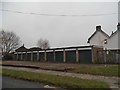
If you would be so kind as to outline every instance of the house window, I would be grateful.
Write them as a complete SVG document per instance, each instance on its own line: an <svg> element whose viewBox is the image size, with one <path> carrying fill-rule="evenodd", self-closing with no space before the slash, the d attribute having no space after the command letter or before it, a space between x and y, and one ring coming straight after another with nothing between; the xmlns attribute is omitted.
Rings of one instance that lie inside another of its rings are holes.
<svg viewBox="0 0 120 90"><path fill-rule="evenodd" d="M107 44L107 39L105 39L104 42L104 44Z"/></svg>

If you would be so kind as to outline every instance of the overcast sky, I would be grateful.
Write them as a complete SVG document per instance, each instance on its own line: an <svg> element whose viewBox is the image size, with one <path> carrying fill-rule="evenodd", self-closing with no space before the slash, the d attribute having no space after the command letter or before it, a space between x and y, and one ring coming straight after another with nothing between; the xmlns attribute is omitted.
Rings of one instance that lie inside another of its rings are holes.
<svg viewBox="0 0 120 90"><path fill-rule="evenodd" d="M52 47L56 47L71 46L75 46L88 45L87 40L95 30L96 25L100 25L102 26L102 30L106 32L109 36L110 35L112 31L116 31L116 26L118 22L118 3L116 2L3 2L2 5L2 9L5 10L9 10L22 12L24 13L19 13L4 11L0 12L0 17L2 14L2 27L0 24L0 28L2 28L8 31L14 31L21 39L23 45L24 43L26 47L31 47L36 46L37 42L37 40L41 38L49 40L51 48ZM26 13L36 13L34 14L24 14ZM41 15L41 14L45 14L46 15ZM38 14L40 15L35 15Z"/></svg>

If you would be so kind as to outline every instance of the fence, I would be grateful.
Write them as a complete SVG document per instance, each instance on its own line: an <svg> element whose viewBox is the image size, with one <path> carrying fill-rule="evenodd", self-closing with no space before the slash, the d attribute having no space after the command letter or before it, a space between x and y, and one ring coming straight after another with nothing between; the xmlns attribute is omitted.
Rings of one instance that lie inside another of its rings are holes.
<svg viewBox="0 0 120 90"><path fill-rule="evenodd" d="M120 50L105 50L103 51L98 51L97 54L97 63L101 63L106 64L104 63L109 64L113 64L120 63Z"/></svg>

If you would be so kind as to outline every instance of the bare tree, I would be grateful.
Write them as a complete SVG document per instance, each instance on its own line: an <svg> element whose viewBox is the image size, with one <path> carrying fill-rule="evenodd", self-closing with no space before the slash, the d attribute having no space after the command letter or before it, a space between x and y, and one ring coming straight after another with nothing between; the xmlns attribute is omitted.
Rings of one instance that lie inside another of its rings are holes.
<svg viewBox="0 0 120 90"><path fill-rule="evenodd" d="M39 39L37 43L37 47L38 45L42 50L43 48L43 39Z"/></svg>
<svg viewBox="0 0 120 90"><path fill-rule="evenodd" d="M0 48L2 51L2 53L10 53L10 52L15 50L17 47L18 49L18 47L20 44L20 39L15 33L7 31L2 30L1 32L0 30L0 36L1 40L0 44Z"/></svg>
<svg viewBox="0 0 120 90"><path fill-rule="evenodd" d="M38 39L37 45L42 49L48 49L50 46L49 42L46 38L45 40L41 39L39 41Z"/></svg>

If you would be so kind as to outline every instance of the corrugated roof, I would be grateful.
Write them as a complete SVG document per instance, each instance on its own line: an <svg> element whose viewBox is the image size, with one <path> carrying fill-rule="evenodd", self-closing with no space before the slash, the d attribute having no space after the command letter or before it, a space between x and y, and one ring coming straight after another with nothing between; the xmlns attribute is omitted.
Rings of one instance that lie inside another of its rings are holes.
<svg viewBox="0 0 120 90"><path fill-rule="evenodd" d="M37 47L33 47L28 50L30 51L38 51L43 50L41 48Z"/></svg>
<svg viewBox="0 0 120 90"><path fill-rule="evenodd" d="M22 46L15 50L17 52L25 52L29 50L23 46L25 45Z"/></svg>

